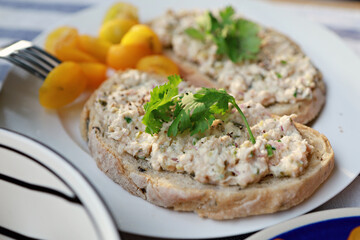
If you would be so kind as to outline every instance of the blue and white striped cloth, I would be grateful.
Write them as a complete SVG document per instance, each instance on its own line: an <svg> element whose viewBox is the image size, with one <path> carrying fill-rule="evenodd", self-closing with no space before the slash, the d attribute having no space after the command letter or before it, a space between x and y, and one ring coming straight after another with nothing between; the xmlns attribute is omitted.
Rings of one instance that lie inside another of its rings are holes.
<svg viewBox="0 0 360 240"><path fill-rule="evenodd" d="M0 47L17 40L23 39L31 41L43 31L49 28L59 20L70 16L94 5L100 1L95 0L0 0ZM336 33L360 56L360 10L350 9L343 9L317 6L277 3L285 11L294 13L310 19L323 25ZM358 207L358 200L355 196L360 196L360 179L359 177L340 194L333 199L321 206L318 210L343 207ZM7 74L10 69L10 64L0 60L0 87ZM127 239L142 239L139 237L130 235L125 235Z"/></svg>
<svg viewBox="0 0 360 240"><path fill-rule="evenodd" d="M22 39L31 41L43 31L49 28L59 20L92 6L100 1L94 0L0 0L0 46L4 46L14 41ZM306 5L288 4L282 4L276 3L286 11L290 11L310 19L323 25L337 33L360 57L360 10L332 8L318 7ZM0 84L5 77L9 69L9 65L0 60Z"/></svg>

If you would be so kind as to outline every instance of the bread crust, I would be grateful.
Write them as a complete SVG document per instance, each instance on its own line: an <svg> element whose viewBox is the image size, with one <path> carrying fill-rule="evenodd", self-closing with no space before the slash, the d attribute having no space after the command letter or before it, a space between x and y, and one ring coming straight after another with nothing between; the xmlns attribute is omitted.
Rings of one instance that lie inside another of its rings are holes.
<svg viewBox="0 0 360 240"><path fill-rule="evenodd" d="M329 176L334 166L334 154L330 144L325 136L306 126L296 123L296 127L305 139L314 147L309 156L309 165L304 174L296 178L285 177L277 178L269 176L258 183L250 185L242 189L238 186L218 186L199 183L187 174L153 170L148 161L135 158L127 154L121 154L116 151L116 146L113 140L106 138L102 135L103 130L101 126L100 119L93 110L94 102L98 93L110 88L114 81L110 79L103 84L90 98L83 109L81 116L81 130L83 138L88 142L89 149L99 168L110 178L132 194L140 197L156 205L167 208L171 208L177 211L192 211L203 217L221 220L276 212L288 209L300 203L311 196L314 192Z"/></svg>

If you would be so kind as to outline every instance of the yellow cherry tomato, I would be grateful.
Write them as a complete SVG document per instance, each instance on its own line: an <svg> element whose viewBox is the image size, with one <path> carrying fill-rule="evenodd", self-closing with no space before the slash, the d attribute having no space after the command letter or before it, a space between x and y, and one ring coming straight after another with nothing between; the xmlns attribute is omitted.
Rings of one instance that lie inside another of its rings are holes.
<svg viewBox="0 0 360 240"><path fill-rule="evenodd" d="M87 87L90 89L96 89L105 79L106 81L107 73L107 66L103 64L99 63L93 63L87 62L89 63L80 63L80 66L83 72L87 79Z"/></svg>
<svg viewBox="0 0 360 240"><path fill-rule="evenodd" d="M118 44L129 29L137 23L136 21L127 19L114 19L108 21L102 25L99 31L99 38L103 40L107 41L113 44Z"/></svg>
<svg viewBox="0 0 360 240"><path fill-rule="evenodd" d="M103 22L104 23L111 20L116 19L128 19L133 20L137 22L139 21L138 13L138 9L133 5L128 3L119 2L112 5L108 10L105 15Z"/></svg>
<svg viewBox="0 0 360 240"><path fill-rule="evenodd" d="M109 50L107 58L107 64L111 67L118 70L119 69L135 68L136 65L139 60L144 57L151 54L152 53L150 49L145 45L132 45L124 46L120 44L111 47Z"/></svg>
<svg viewBox="0 0 360 240"><path fill-rule="evenodd" d="M80 65L74 62L63 62L56 67L49 73L39 91L39 100L41 105L46 108L54 109L59 108L68 104L75 100L85 89L87 80L82 71Z"/></svg>
<svg viewBox="0 0 360 240"><path fill-rule="evenodd" d="M87 35L79 35L77 38L77 47L84 52L85 52L96 58L100 61L104 63L106 62L106 57L109 49L111 45L111 43L107 42L98 38Z"/></svg>
<svg viewBox="0 0 360 240"><path fill-rule="evenodd" d="M78 33L77 29L71 27L65 26L56 29L50 33L47 37L45 41L45 50L54 55L56 55L56 53L57 49L62 47L63 46L75 46Z"/></svg>
<svg viewBox="0 0 360 240"><path fill-rule="evenodd" d="M70 46L64 46L62 47L57 49L55 54L61 61L65 61L84 62L98 62L100 61L91 55L78 49L78 48Z"/></svg>
<svg viewBox="0 0 360 240"><path fill-rule="evenodd" d="M162 49L162 46L160 41L157 35L153 32L151 28L146 25L141 24L137 24L132 27L123 37L121 41L121 45L127 46L128 45L146 45L150 48L153 53L157 54L161 53Z"/></svg>
<svg viewBox="0 0 360 240"><path fill-rule="evenodd" d="M360 226L355 228L351 231L351 232L348 238L348 240L359 240L360 238Z"/></svg>
<svg viewBox="0 0 360 240"><path fill-rule="evenodd" d="M162 55L150 55L152 56L147 56L139 60L136 66L136 69L149 72L155 73L161 75L167 76L177 74L179 74L179 70L176 64L170 59Z"/></svg>

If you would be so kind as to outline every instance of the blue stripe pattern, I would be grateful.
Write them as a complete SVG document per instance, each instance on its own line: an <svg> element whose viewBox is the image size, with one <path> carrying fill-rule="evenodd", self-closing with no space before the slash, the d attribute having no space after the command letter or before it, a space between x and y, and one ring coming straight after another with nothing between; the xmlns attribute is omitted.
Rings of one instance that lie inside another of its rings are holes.
<svg viewBox="0 0 360 240"><path fill-rule="evenodd" d="M342 28L326 25L327 28L333 31L339 35L340 36L344 38L348 38L356 40L360 40L360 31L358 30L346 28Z"/></svg>
<svg viewBox="0 0 360 240"><path fill-rule="evenodd" d="M58 2L44 3L29 1L24 1L4 0L0 0L0 5L1 7L5 7L19 9L23 9L30 10L28 9L47 11L53 11L69 13L74 13L84 9L92 5L88 4L79 4L69 3L69 4Z"/></svg>
<svg viewBox="0 0 360 240"><path fill-rule="evenodd" d="M0 38L8 38L16 40L32 40L42 32L40 31L34 30L20 29L4 28L0 28Z"/></svg>
<svg viewBox="0 0 360 240"><path fill-rule="evenodd" d="M66 14L70 14L78 12L87 8L93 4L87 3L62 3L61 0L53 1L49 1L37 2L30 0L0 0L0 7L4 9L17 9L30 12L34 12L36 15L36 11L42 11L46 13L57 12ZM17 40L27 40L31 41L39 35L42 31L42 29L34 29L12 28L0 27L0 38L7 39L11 40L6 44L9 44ZM11 68L11 64L1 59L0 60L0 89L1 89L3 82Z"/></svg>

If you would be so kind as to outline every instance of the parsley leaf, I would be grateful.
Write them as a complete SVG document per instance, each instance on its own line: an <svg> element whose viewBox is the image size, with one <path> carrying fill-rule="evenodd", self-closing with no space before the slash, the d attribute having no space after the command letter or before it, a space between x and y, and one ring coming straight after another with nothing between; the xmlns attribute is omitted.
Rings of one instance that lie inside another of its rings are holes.
<svg viewBox="0 0 360 240"><path fill-rule="evenodd" d="M224 24L231 24L232 22L232 18L235 13L234 9L230 6L227 6L224 10L220 11L219 14L221 18L222 19Z"/></svg>
<svg viewBox="0 0 360 240"><path fill-rule="evenodd" d="M198 29L194 28L189 28L184 31L191 37L202 41L208 38L212 40L217 46L217 55L224 55L228 56L230 60L236 63L245 60L250 60L255 59L257 54L260 50L261 40L258 36L259 26L254 23L245 19L234 19L235 10L229 6L219 12L219 19L214 16L211 12L207 12L201 19L198 24Z"/></svg>
<svg viewBox="0 0 360 240"><path fill-rule="evenodd" d="M162 126L163 122L169 122L171 119L171 113L172 115L171 107L175 105L173 98L178 95L178 90L177 85L183 80L177 75L167 77L170 81L165 84L160 86L155 87L150 93L151 97L150 101L145 104L144 107L146 114L143 116L142 123L147 126L145 130L146 133L154 134L159 132Z"/></svg>
<svg viewBox="0 0 360 240"><path fill-rule="evenodd" d="M190 130L191 135L202 132L209 128L215 119L214 114L224 114L228 109L229 95L223 90L219 90L203 88L194 94L190 93L185 94L180 101L180 105L182 109L177 113L179 114L174 113L174 121L170 127L172 130L168 132L169 136L176 136L178 131L182 132L188 129Z"/></svg>
<svg viewBox="0 0 360 240"><path fill-rule="evenodd" d="M185 31L188 35L195 39L204 40L205 38L205 37L202 32L194 28L190 28L192 27L188 28Z"/></svg>
<svg viewBox="0 0 360 240"><path fill-rule="evenodd" d="M167 132L168 137L175 136L179 133L189 130L191 135L204 132L205 130L209 129L215 119L215 115L224 115L229 109L229 102L238 110L246 126L252 143L255 143L255 139L251 131L245 116L237 104L234 97L230 95L224 90L218 90L210 88L202 88L194 94L190 93L186 93L182 95L178 95L178 90L177 86L182 79L178 76L169 77L170 82L166 84L153 89L150 101L144 107L146 112L142 121L146 126L146 132L151 134L160 132L163 122L169 122L173 120Z"/></svg>

